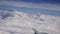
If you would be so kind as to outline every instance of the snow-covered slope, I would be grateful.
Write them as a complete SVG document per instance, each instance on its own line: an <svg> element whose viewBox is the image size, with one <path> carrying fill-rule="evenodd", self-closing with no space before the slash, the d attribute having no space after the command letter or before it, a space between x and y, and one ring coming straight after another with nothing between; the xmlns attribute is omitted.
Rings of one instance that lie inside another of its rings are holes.
<svg viewBox="0 0 60 34"><path fill-rule="evenodd" d="M41 14L37 12L38 13L34 12L30 12L32 13L25 12L14 10L0 10L0 34L37 34L35 33L40 34L60 34L59 32L60 30L59 31L60 23L60 16L54 16Z"/></svg>

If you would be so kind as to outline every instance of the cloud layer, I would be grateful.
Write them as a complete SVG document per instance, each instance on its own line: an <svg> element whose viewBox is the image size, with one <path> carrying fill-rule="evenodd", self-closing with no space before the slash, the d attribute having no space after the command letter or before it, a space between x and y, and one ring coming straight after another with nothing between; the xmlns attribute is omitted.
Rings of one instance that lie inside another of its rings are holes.
<svg viewBox="0 0 60 34"><path fill-rule="evenodd" d="M29 12L31 11L24 12L15 10L16 9L8 10L2 10L4 9L0 10L0 34L37 34L35 33L42 34L60 34L60 29L59 31L60 27L60 16L56 16L48 15L41 14L37 12L31 12L33 11ZM55 10L60 11L60 5L56 4L52 4L46 3L37 4L30 2L27 3L25 2L10 1L0 1L0 5L6 5L11 6L20 7L33 8L44 9L51 10ZM53 12L56 14L58 13ZM7 9L9 8L8 6ZM1 7L0 6L0 8L1 8ZM5 7L4 6L4 8L5 8Z"/></svg>
<svg viewBox="0 0 60 34"><path fill-rule="evenodd" d="M37 32L38 34L42 33L41 34L45 33L52 34L60 34L59 32L60 32L59 28L60 22L60 17L58 16L54 16L41 14L37 12L38 13L33 12L29 13L31 12L24 12L13 10L10 11L6 10L0 10L0 33L2 34L6 34L4 33L9 34L33 34ZM8 13L8 17L7 15ZM3 18L4 18L4 19L3 20Z"/></svg>

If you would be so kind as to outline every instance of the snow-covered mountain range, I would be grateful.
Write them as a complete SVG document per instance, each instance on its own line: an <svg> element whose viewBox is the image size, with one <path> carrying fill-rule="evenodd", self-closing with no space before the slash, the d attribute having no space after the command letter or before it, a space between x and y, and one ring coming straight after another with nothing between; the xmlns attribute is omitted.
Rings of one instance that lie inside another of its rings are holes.
<svg viewBox="0 0 60 34"><path fill-rule="evenodd" d="M26 12L18 11L14 9L15 10L0 10L0 34L60 34L60 29L59 31L60 25L60 16L58 16L46 15L36 12Z"/></svg>

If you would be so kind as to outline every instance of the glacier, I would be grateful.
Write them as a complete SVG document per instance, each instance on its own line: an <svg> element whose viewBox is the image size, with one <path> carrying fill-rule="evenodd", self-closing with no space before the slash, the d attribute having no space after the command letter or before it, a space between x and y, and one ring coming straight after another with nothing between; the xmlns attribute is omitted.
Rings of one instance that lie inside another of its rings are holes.
<svg viewBox="0 0 60 34"><path fill-rule="evenodd" d="M60 34L60 29L59 31L60 27L60 16L55 16L49 15L45 15L38 12L26 12L18 11L14 9L15 10L4 10L0 9L0 34Z"/></svg>

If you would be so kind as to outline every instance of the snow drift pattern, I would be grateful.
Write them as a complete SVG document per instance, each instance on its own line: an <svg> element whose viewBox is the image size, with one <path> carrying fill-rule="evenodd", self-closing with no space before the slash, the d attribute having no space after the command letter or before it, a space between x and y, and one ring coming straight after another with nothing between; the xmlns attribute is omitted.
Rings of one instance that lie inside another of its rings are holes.
<svg viewBox="0 0 60 34"><path fill-rule="evenodd" d="M59 32L60 30L59 31L60 23L60 17L58 16L54 16L41 14L37 12L38 13L33 12L29 13L31 12L23 12L15 10L0 10L0 34L60 34Z"/></svg>

